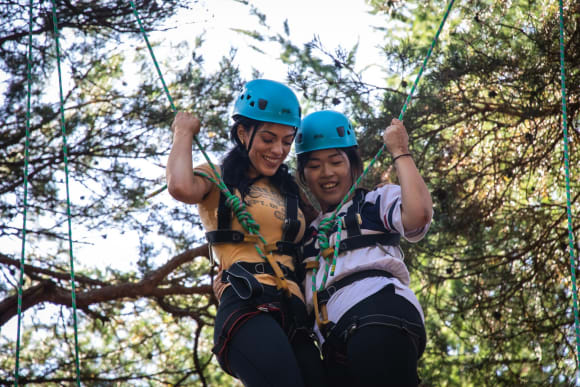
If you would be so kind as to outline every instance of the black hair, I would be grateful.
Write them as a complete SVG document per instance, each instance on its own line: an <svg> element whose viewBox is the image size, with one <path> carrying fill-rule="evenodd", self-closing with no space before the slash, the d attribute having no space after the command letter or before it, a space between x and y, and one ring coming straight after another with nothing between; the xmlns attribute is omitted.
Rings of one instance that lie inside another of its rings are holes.
<svg viewBox="0 0 580 387"><path fill-rule="evenodd" d="M230 139L235 146L223 158L221 167L223 180L230 189L236 188L239 190L242 200L248 193L251 185L262 176L255 178L249 178L247 172L251 165L247 149L242 143L237 134L238 126L241 125L246 132L253 131L251 137L250 143L248 148L250 148L257 130L266 123L251 119L244 116L237 115L233 117L235 122L230 128ZM291 194L298 195L298 186L294 178L289 172L287 164L281 164L276 173L268 178L272 184L280 190L282 194Z"/></svg>
<svg viewBox="0 0 580 387"><path fill-rule="evenodd" d="M359 153L357 146L350 146L352 147L340 148L335 148L339 151L343 152L347 157L349 161L350 165L352 181L353 185L356 180L363 172L363 163ZM306 186L304 171L307 163L312 155L313 151L300 154L297 157L297 173L299 181Z"/></svg>

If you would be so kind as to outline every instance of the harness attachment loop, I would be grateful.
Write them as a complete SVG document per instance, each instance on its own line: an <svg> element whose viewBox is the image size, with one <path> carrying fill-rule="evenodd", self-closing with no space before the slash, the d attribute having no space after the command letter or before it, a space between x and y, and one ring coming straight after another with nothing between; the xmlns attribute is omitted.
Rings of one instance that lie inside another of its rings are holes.
<svg viewBox="0 0 580 387"><path fill-rule="evenodd" d="M326 303L319 305L318 298L318 292L314 290L313 294L314 312L317 325L321 330L331 322L328 318L328 311L327 313ZM322 317L320 316L322 312Z"/></svg>

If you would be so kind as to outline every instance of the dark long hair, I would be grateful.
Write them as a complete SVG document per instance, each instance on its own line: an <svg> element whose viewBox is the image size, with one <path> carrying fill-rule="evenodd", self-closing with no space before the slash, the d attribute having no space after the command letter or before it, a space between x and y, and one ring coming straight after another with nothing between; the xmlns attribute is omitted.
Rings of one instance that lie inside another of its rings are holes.
<svg viewBox="0 0 580 387"><path fill-rule="evenodd" d="M248 177L247 172L251 165L248 152L237 135L237 129L240 124L246 132L252 132L249 148L251 146L257 130L265 123L242 116L238 115L234 117L234 123L230 128L230 139L235 146L225 155L222 161L222 172L223 180L230 189L237 188L240 192L242 199L246 196L252 184L262 176L254 179ZM282 164L273 176L268 177L271 183L280 190L282 194L291 194L298 195L298 187L286 164Z"/></svg>

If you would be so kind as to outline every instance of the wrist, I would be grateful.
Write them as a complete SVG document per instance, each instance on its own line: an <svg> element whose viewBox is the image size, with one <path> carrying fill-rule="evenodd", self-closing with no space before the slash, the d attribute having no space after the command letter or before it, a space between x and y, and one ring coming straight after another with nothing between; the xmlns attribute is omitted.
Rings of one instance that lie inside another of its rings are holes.
<svg viewBox="0 0 580 387"><path fill-rule="evenodd" d="M189 129L177 127L175 127L174 130L174 137L185 137L185 138L189 137L193 138L194 137L193 132Z"/></svg>
<svg viewBox="0 0 580 387"><path fill-rule="evenodd" d="M392 164L393 164L399 159L405 157L411 157L412 159L412 154L407 152L408 153L402 153L392 157Z"/></svg>

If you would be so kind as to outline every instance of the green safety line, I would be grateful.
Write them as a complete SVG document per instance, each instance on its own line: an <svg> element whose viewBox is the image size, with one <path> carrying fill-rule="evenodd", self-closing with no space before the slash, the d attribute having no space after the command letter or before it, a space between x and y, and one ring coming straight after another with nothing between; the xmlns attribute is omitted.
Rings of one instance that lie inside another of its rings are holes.
<svg viewBox="0 0 580 387"><path fill-rule="evenodd" d="M80 365L79 356L78 333L78 327L76 301L74 266L71 213L71 207L69 187L68 152L66 137L66 125L64 113L64 101L62 83L61 63L57 14L55 0L51 0L52 6L52 14L55 38L59 84L60 108L60 116L61 130L63 142L63 155L65 175L66 194L67 202L67 213L70 263L71 289L71 302L73 310L74 333L75 351L76 379L77 385L80 386Z"/></svg>
<svg viewBox="0 0 580 387"><path fill-rule="evenodd" d="M194 142L200 150L208 164L212 170L216 179L211 178L208 174L196 172L197 174L206 178L216 184L226 197L226 204L231 208L241 224L246 231L253 235L257 235L260 240L265 246L266 242L259 232L259 226L248 212L246 206L239 197L231 193L217 169L208 156L204 146L200 143L196 136L194 136ZM176 108L165 81L144 28L136 7L133 1L129 0L134 15L138 23L142 35L145 41L159 77L162 83L165 94L170 103L173 112L177 112ZM255 248L262 259L268 262L268 260L261 248L255 243ZM166 188L166 186L147 196L149 197L153 196Z"/></svg>
<svg viewBox="0 0 580 387"><path fill-rule="evenodd" d="M572 287L573 299L573 308L575 324L575 331L577 352L576 363L580 368L580 326L578 308L578 300L576 280L576 267L574 253L574 239L572 221L571 205L570 182L570 175L568 145L569 140L568 136L567 125L566 87L565 83L564 34L563 0L559 0L559 35L560 57L561 86L563 134L566 189L568 233L570 257Z"/></svg>
<svg viewBox="0 0 580 387"><path fill-rule="evenodd" d="M329 247L329 243L328 234L333 228L336 222L338 212L357 188L364 177L387 147L384 143L377 153L361 174L329 218L325 218L320 222L318 234L318 239L320 250L321 251ZM408 105L419 82L436 43L450 12L455 0L451 0L449 3L438 29L420 69L400 113L398 119L402 121ZM312 277L312 290L316 292L316 279L317 269L314 267ZM319 288L319 291L323 290L326 282L325 278ZM321 254L319 253L316 259L319 260Z"/></svg>
<svg viewBox="0 0 580 387"><path fill-rule="evenodd" d="M17 321L17 331L16 354L14 376L14 386L18 386L19 378L21 333L22 315L22 301L24 280L25 253L27 210L28 204L27 200L28 192L28 179L30 136L31 101L32 65L32 34L33 12L33 0L30 0L29 7L29 24L28 41L27 64L27 92L25 141L24 164L24 187L23 210L22 241L20 265L20 274L18 284Z"/></svg>

